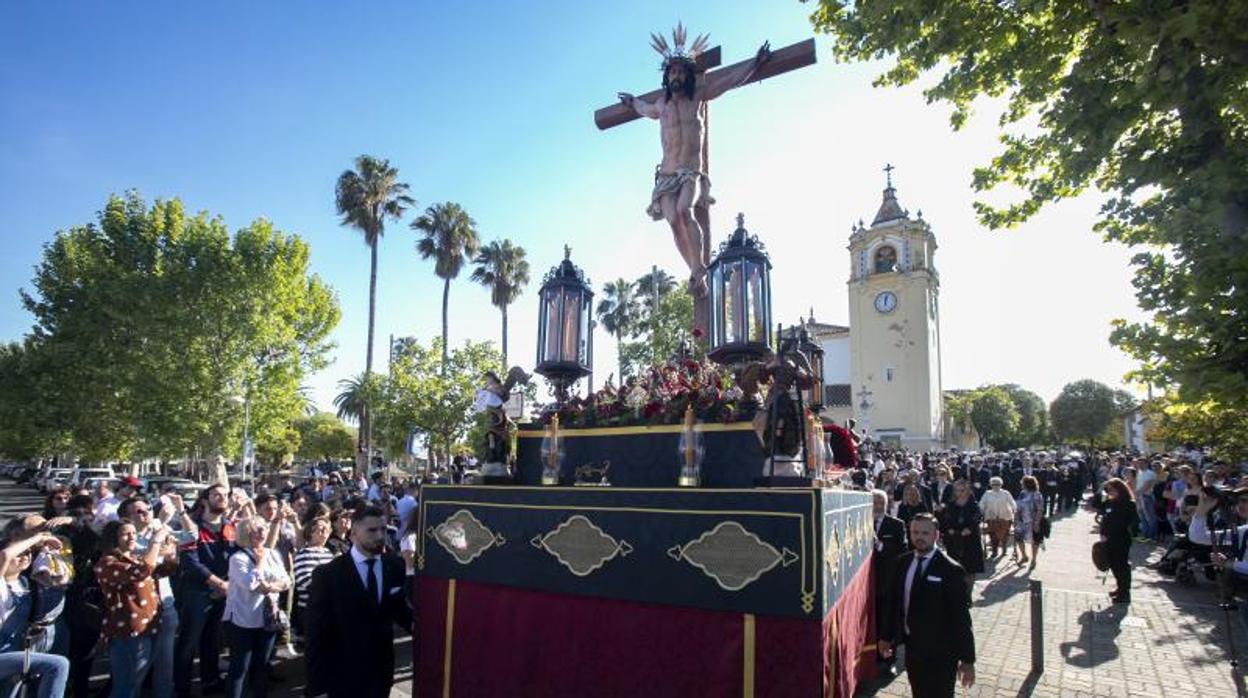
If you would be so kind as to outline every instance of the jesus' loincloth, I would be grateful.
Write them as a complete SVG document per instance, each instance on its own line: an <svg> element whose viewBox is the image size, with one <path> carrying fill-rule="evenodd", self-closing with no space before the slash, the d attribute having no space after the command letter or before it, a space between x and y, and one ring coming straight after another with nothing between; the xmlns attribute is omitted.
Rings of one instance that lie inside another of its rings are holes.
<svg viewBox="0 0 1248 698"><path fill-rule="evenodd" d="M646 212L656 221L664 218L661 207L660 200L665 195L678 196L683 186L688 182L692 182L697 189L693 201L693 207L698 208L705 208L716 202L709 194L710 184L709 178L706 174L685 168L678 169L675 173L669 174L658 172L656 167L655 181L650 204Z"/></svg>

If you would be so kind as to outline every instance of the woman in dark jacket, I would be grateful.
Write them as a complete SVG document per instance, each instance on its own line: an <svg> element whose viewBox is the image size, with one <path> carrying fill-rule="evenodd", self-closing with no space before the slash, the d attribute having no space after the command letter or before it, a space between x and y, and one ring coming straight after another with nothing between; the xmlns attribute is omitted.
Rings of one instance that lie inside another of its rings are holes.
<svg viewBox="0 0 1248 698"><path fill-rule="evenodd" d="M984 572L984 552L980 526L983 516L982 511L972 495L971 485L965 480L959 480L953 484L953 499L945 507L941 521L942 536L948 555L962 565L966 572L966 580L969 586L974 584L974 575Z"/></svg>
<svg viewBox="0 0 1248 698"><path fill-rule="evenodd" d="M1130 489L1122 479L1112 478L1103 485L1104 497L1101 502L1102 516L1100 528L1100 539L1106 542L1110 567L1116 582L1117 588L1109 594L1114 603L1130 603L1131 573L1129 555L1132 538L1138 526L1138 518L1137 507Z"/></svg>
<svg viewBox="0 0 1248 698"><path fill-rule="evenodd" d="M908 528L910 520L918 513L930 513L930 510L924 501L917 486L913 484L903 485L901 501L898 507L897 517L903 521Z"/></svg>

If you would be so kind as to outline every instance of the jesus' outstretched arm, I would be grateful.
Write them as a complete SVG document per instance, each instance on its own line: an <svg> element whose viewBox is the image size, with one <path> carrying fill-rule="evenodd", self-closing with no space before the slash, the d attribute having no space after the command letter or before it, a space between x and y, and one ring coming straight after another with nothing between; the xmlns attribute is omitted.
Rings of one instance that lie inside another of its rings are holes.
<svg viewBox="0 0 1248 698"><path fill-rule="evenodd" d="M633 96L632 94L622 92L617 95L621 102L635 111L641 116L655 119L659 118L659 111L656 105L648 102L642 98Z"/></svg>
<svg viewBox="0 0 1248 698"><path fill-rule="evenodd" d="M771 56L769 42L765 42L759 49L753 61L743 64L722 69L705 75L705 82L701 92L701 99L708 101L712 100L730 90L748 83L756 74L758 70Z"/></svg>

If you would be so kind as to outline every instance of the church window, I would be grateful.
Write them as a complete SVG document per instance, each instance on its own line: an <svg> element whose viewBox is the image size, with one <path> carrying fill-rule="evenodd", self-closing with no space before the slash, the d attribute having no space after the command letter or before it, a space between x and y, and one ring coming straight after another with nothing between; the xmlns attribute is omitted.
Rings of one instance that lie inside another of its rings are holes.
<svg viewBox="0 0 1248 698"><path fill-rule="evenodd" d="M895 369L894 367L885 367L885 380L890 383L894 381Z"/></svg>
<svg viewBox="0 0 1248 698"><path fill-rule="evenodd" d="M895 248L890 245L883 245L876 250L874 257L874 273L878 274L883 273L891 273L897 271L897 253Z"/></svg>

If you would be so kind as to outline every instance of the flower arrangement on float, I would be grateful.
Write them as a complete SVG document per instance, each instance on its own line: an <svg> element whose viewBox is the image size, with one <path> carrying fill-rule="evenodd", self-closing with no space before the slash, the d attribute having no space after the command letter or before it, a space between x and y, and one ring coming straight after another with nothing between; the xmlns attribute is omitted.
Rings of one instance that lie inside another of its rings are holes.
<svg viewBox="0 0 1248 698"><path fill-rule="evenodd" d="M740 387L736 385L731 372L713 363L692 358L678 357L652 366L638 376L630 378L617 388L609 381L603 388L585 397L573 396L561 405L549 404L540 412L539 423L548 424L556 414L562 427L572 428L644 426L681 424L690 406L697 421L707 423L727 423L750 420L754 416L758 403L747 399Z"/></svg>

